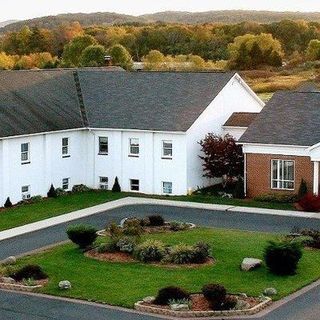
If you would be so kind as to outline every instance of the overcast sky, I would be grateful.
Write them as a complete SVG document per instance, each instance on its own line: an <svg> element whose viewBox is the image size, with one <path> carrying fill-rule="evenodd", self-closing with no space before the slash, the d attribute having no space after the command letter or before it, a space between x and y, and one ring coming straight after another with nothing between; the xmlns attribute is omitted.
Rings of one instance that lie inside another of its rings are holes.
<svg viewBox="0 0 320 320"><path fill-rule="evenodd" d="M15 19L24 19L48 15L53 15L61 13L78 12L87 12L108 11L136 15L168 10L191 11L223 10L226 9L245 9L262 10L285 11L320 11L320 0L225 0L221 1L215 0L26 0L5 0L1 7L0 14L0 21Z"/></svg>

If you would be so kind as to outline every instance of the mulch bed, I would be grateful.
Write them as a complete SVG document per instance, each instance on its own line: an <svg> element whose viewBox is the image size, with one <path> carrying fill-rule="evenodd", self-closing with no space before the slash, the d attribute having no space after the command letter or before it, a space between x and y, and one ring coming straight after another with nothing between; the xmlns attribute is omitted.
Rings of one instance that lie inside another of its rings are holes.
<svg viewBox="0 0 320 320"><path fill-rule="evenodd" d="M91 258L101 261L110 262L124 263L133 262L141 262L136 260L130 255L131 254L121 252L109 253L98 253L96 250L92 249L92 250L85 252L85 256ZM213 258L209 258L205 263L201 264L166 264L154 262L147 264L161 267L178 268L198 268L203 266L212 265L216 262L214 260Z"/></svg>

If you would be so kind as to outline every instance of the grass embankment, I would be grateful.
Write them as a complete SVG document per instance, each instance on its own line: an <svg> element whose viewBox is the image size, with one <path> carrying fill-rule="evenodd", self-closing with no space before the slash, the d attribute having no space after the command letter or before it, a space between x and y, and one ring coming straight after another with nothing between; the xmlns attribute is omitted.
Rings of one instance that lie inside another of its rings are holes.
<svg viewBox="0 0 320 320"><path fill-rule="evenodd" d="M268 240L276 239L279 235L264 233L217 229L200 228L194 230L167 234L147 235L148 238L160 239L167 244L174 244L183 243L194 244L199 241L208 242L212 248L212 254L216 260L215 265L205 266L193 269L180 267L174 268L162 267L139 263L114 263L97 261L86 257L72 244L63 245L46 252L37 255L24 258L19 261L19 266L29 263L41 265L50 278L48 286L42 289L43 293L105 302L109 304L127 307L132 307L135 302L146 296L155 295L160 288L170 285L175 285L183 287L192 292L198 292L204 284L212 282L224 284L231 293L244 292L252 296L259 296L266 287L275 287L278 291L277 300L299 289L320 277L320 250L304 250L303 257L300 262L297 274L293 276L276 276L269 273L265 266L250 272L242 272L239 268L241 262L244 257L253 257L262 258L264 248ZM72 287L71 291L62 291L57 288L58 282L66 279L72 282Z"/></svg>

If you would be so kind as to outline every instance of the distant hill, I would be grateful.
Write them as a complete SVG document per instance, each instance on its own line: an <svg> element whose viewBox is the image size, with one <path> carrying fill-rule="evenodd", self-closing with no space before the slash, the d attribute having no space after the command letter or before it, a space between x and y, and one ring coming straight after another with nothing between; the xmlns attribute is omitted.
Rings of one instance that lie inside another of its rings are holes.
<svg viewBox="0 0 320 320"><path fill-rule="evenodd" d="M18 22L18 20L8 20L6 21L0 22L0 28L2 28L8 25Z"/></svg>
<svg viewBox="0 0 320 320"><path fill-rule="evenodd" d="M83 26L96 25L107 25L129 23L135 22L142 23L152 23L156 22L175 23L193 24L206 23L223 23L228 24L239 23L245 21L252 21L260 23L264 23L277 22L286 19L311 21L320 22L320 12L309 13L303 12L283 12L261 11L229 10L224 11L219 11L195 12L197 13L169 11L137 16L106 12L92 13L86 14L82 13L70 14L62 14L55 16L50 16L15 22L8 22L0 23L0 32L14 31L19 30L22 26L27 25L30 27L37 26L50 29L54 28L61 24L77 21Z"/></svg>

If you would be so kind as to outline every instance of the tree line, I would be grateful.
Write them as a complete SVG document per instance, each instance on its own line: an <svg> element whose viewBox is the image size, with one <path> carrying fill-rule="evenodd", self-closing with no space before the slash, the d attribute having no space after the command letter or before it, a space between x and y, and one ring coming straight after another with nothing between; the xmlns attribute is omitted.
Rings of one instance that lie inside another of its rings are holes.
<svg viewBox="0 0 320 320"><path fill-rule="evenodd" d="M284 20L268 24L249 22L233 24L203 24L199 25L165 24L161 23L146 25L141 25L133 23L115 26L97 26L83 27L77 22L63 24L53 29L40 28L36 26L32 28L25 26L20 31L8 32L0 37L0 69L9 69L53 68L58 66L67 67L90 66L99 66L104 64L104 55L109 54L114 58L113 63L129 69L132 65L132 61L144 61L150 69L173 68L180 63L187 68L208 68L255 69L266 66L279 67L285 62L291 64L301 63L320 59L320 23L314 22Z"/></svg>

